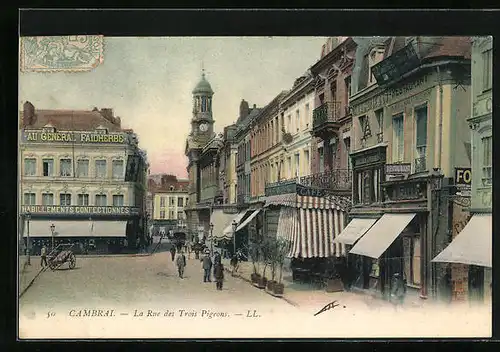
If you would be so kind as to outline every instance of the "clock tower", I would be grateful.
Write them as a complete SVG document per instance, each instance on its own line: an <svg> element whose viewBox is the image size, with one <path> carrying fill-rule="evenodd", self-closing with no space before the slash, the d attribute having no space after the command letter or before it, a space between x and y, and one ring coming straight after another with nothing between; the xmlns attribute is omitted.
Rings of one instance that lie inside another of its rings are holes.
<svg viewBox="0 0 500 352"><path fill-rule="evenodd" d="M201 79L192 92L193 96L193 116L191 122L191 132L194 139L203 142L208 142L209 139L213 137L213 126L214 122L212 112L212 98L214 93L208 81L206 80L204 71L203 69Z"/></svg>
<svg viewBox="0 0 500 352"><path fill-rule="evenodd" d="M187 223L191 233L197 233L200 219L196 210L196 204L200 202L201 188L201 171L199 165L199 160L202 150L207 143L214 135L213 127L214 123L212 112L212 98L214 93L209 83L206 79L204 70L203 69L201 79L192 92L193 98L193 106L191 122L191 131L186 141L186 145L185 154L188 158L188 165L187 169L189 177L189 188L188 193L189 201L185 210L187 218Z"/></svg>

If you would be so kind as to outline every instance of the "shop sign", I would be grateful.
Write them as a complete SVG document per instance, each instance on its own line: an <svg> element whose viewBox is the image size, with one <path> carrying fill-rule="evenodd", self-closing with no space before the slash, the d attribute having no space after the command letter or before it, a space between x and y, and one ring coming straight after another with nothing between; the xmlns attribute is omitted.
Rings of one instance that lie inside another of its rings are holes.
<svg viewBox="0 0 500 352"><path fill-rule="evenodd" d="M119 206L59 206L37 205L27 205L21 207L21 212L24 213L30 212L32 214L41 215L45 214L60 215L108 215L135 215L139 214L139 207Z"/></svg>
<svg viewBox="0 0 500 352"><path fill-rule="evenodd" d="M463 191L467 192L466 193L470 192L471 188L471 184L472 178L471 168L455 168L455 184L458 190Z"/></svg>
<svg viewBox="0 0 500 352"><path fill-rule="evenodd" d="M96 132L55 132L33 131L23 131L23 142L36 143L91 143L99 143L122 144L126 143L128 140L125 134L119 133L104 134Z"/></svg>
<svg viewBox="0 0 500 352"><path fill-rule="evenodd" d="M303 196L322 197L326 196L326 190L322 189L318 189L306 187L301 185L297 185L296 191L298 195Z"/></svg>
<svg viewBox="0 0 500 352"><path fill-rule="evenodd" d="M386 175L401 175L410 174L411 172L411 164L409 163L401 163L397 164L386 164L386 169L385 171Z"/></svg>
<svg viewBox="0 0 500 352"><path fill-rule="evenodd" d="M467 299L468 293L468 266L463 264L451 263L451 270L452 292L453 301L463 301ZM470 214L465 211L465 207L457 203L453 203L452 235L453 240L461 232L468 222L470 218Z"/></svg>

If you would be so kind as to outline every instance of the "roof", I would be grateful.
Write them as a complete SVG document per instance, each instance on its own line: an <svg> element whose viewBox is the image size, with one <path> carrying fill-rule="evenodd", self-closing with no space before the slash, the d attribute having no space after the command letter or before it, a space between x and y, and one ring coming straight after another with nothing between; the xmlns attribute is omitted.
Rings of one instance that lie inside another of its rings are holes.
<svg viewBox="0 0 500 352"><path fill-rule="evenodd" d="M194 94L198 94L203 93L212 94L214 93L209 82L207 81L205 77L205 73L203 71L201 79L196 86L192 92Z"/></svg>
<svg viewBox="0 0 500 352"><path fill-rule="evenodd" d="M89 131L97 129L100 126L107 128L111 132L122 131L119 118L115 124L114 124L106 118L97 110L92 111L78 110L35 110L35 117L33 122L25 127L31 129L41 129L47 125L51 125L58 130L67 131ZM23 111L20 116L24 117Z"/></svg>
<svg viewBox="0 0 500 352"><path fill-rule="evenodd" d="M257 117L262 110L264 108L252 108L247 116L240 121L240 119L237 123L237 133L242 130L243 130L248 127L253 120Z"/></svg>
<svg viewBox="0 0 500 352"><path fill-rule="evenodd" d="M421 59L427 59L435 57L440 57L444 56L449 57L462 57L466 59L471 59L471 37L447 36L449 37L443 37L438 41L437 45L433 46Z"/></svg>

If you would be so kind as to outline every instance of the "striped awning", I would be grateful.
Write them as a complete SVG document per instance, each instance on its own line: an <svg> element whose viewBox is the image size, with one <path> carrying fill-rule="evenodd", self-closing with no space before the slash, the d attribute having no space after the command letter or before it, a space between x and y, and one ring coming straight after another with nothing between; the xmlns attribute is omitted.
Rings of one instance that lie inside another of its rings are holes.
<svg viewBox="0 0 500 352"><path fill-rule="evenodd" d="M265 206L266 207L273 205L276 206L284 206L295 207L297 202L297 194L295 193L289 193L287 194L276 195L268 196L266 197Z"/></svg>
<svg viewBox="0 0 500 352"><path fill-rule="evenodd" d="M298 218L297 214L298 210L296 207L281 207L278 221L277 234L276 234L278 238L282 238L288 241L290 246L290 251L287 256L289 257L293 257L292 248L293 248L293 244L296 240L298 229Z"/></svg>
<svg viewBox="0 0 500 352"><path fill-rule="evenodd" d="M343 197L335 196L321 197L309 196L305 196L297 195L297 207L305 209L335 209L341 211L345 211L348 206L349 200Z"/></svg>

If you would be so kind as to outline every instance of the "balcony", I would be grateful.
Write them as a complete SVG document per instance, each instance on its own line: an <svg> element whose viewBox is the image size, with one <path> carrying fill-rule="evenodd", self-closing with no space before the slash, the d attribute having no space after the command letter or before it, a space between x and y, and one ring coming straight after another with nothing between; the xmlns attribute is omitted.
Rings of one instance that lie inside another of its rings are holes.
<svg viewBox="0 0 500 352"><path fill-rule="evenodd" d="M323 104L317 108L313 110L313 134L315 137L319 137L325 140L327 140L337 133L341 125L339 121L343 116L340 102L333 101L335 102L327 102Z"/></svg>
<svg viewBox="0 0 500 352"><path fill-rule="evenodd" d="M250 196L247 194L239 194L237 197L237 205L240 206L247 204L250 202Z"/></svg>
<svg viewBox="0 0 500 352"><path fill-rule="evenodd" d="M419 157L421 158L416 158L414 162L414 172L416 173L423 172L427 170L426 162L426 158L424 157Z"/></svg>
<svg viewBox="0 0 500 352"><path fill-rule="evenodd" d="M334 170L330 170L323 172L306 176L300 178L300 182L299 183L305 186L316 188L332 190L333 191L339 191L339 193L343 193L350 194L352 187L352 170L346 169L338 169Z"/></svg>

